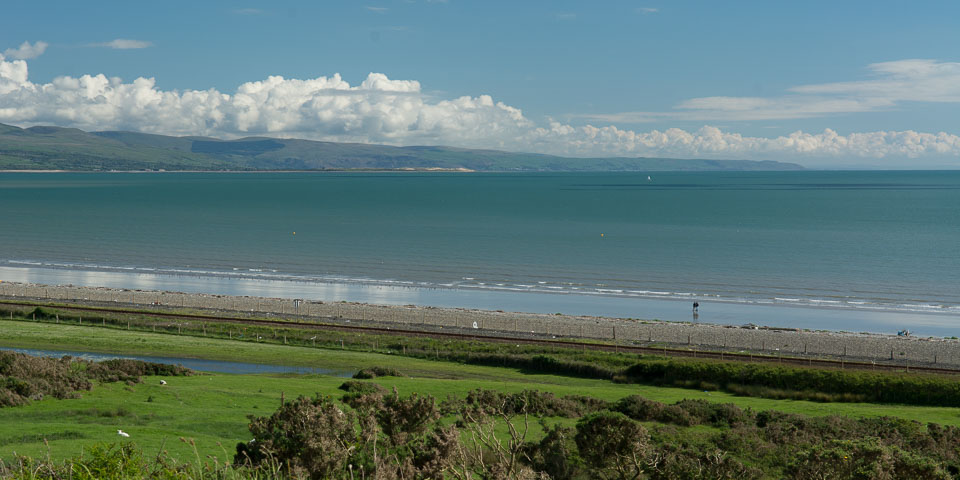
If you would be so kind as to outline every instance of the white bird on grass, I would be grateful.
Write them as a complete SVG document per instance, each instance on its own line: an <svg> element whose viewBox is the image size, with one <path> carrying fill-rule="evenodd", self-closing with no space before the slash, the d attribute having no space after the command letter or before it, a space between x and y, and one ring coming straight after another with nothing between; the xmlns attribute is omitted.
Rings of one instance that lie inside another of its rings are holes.
<svg viewBox="0 0 960 480"><path fill-rule="evenodd" d="M131 436L127 433L122 431L123 430L118 430L117 433L121 436L127 438Z"/></svg>
<svg viewBox="0 0 960 480"><path fill-rule="evenodd" d="M161 379L160 381L160 385L166 385L167 383L166 381Z"/></svg>

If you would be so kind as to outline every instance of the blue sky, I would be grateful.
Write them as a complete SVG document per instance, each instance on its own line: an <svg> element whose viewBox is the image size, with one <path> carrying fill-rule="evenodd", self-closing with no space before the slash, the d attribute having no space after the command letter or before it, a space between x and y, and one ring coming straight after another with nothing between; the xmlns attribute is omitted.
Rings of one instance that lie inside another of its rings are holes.
<svg viewBox="0 0 960 480"><path fill-rule="evenodd" d="M5 2L0 37L0 122L20 125L57 124L93 130L124 129L178 135L202 134L227 138L260 135L398 144L441 144L588 156L648 156L771 159L828 167L960 167L960 27L960 2L786 2L576 1L536 2L388 0L309 2Z"/></svg>

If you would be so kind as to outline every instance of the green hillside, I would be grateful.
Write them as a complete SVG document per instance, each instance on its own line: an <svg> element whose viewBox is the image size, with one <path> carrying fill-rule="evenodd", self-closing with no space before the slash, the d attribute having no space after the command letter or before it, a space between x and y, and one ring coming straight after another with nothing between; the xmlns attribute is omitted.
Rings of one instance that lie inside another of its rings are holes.
<svg viewBox="0 0 960 480"><path fill-rule="evenodd" d="M232 140L198 137L176 137L123 131L87 132L78 129L44 126L21 128L0 124L0 170L58 170L81 171L138 170L201 170L210 171L233 170L465 169L479 171L642 171L795 170L803 168L794 164L766 161L647 158L571 158L547 155L437 146L394 146L254 137Z"/></svg>

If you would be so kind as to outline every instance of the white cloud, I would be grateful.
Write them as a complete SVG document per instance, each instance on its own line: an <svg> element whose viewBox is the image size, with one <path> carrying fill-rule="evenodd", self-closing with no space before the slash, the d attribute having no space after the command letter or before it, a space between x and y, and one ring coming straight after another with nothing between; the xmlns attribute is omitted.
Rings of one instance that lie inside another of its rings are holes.
<svg viewBox="0 0 960 480"><path fill-rule="evenodd" d="M31 59L42 55L48 46L48 43L42 41L38 41L31 45L28 41L24 41L17 49L9 48L3 51L3 56L5 57L22 60Z"/></svg>
<svg viewBox="0 0 960 480"><path fill-rule="evenodd" d="M636 8L636 12L644 15L649 14L658 13L659 9L658 8L646 7L638 7L640 8Z"/></svg>
<svg viewBox="0 0 960 480"><path fill-rule="evenodd" d="M116 39L109 42L91 44L90 46L99 47L105 47L115 49L141 49L153 46L152 42L128 39Z"/></svg>
<svg viewBox="0 0 960 480"><path fill-rule="evenodd" d="M233 10L233 13L239 15L250 15L248 16L260 15L264 13L263 10L255 8L243 8L239 9Z"/></svg>
<svg viewBox="0 0 960 480"><path fill-rule="evenodd" d="M696 121L740 121L809 118L854 113L894 109L904 102L960 103L960 63L920 59L912 59L872 64L868 66L874 78L860 81L804 85L791 88L789 95L767 98L718 96L688 99L676 105L671 112L624 112L605 114L582 115L581 117L600 121L640 123L667 120Z"/></svg>
<svg viewBox="0 0 960 480"><path fill-rule="evenodd" d="M388 12L389 10L388 8L384 7L369 6L365 6L365 9L372 12L380 14L384 14Z"/></svg>
<svg viewBox="0 0 960 480"><path fill-rule="evenodd" d="M896 102L908 101L956 103L960 101L960 62L939 62L927 59L910 59L905 60L877 63L867 66L877 78L871 80L808 85L796 87L790 90L801 94L836 95L846 95L861 98L876 98Z"/></svg>
<svg viewBox="0 0 960 480"><path fill-rule="evenodd" d="M680 129L636 131L610 126L576 126L555 122L540 126L524 116L521 110L483 95L438 100L422 92L419 81L396 80L371 72L360 84L352 85L338 75L301 80L273 76L261 81L243 83L231 94L212 89L175 91L159 89L154 78L138 78L130 82L101 74L57 78L46 84L30 82L26 60L0 60L0 122L21 125L53 124L91 130L131 130L172 135L200 135L230 138L255 135L403 145L447 145L581 156L655 156L689 158L733 158L790 160L810 164L842 161L846 166L864 162L878 166L960 165L960 137L946 133L922 133L913 131L853 133L844 136L828 129L820 133L799 132L774 138L750 137L708 126L692 132ZM766 99L702 99L688 105L693 108L752 112L772 107Z"/></svg>
<svg viewBox="0 0 960 480"><path fill-rule="evenodd" d="M620 129L614 126L598 127L591 126L575 127L554 122L547 128L534 128L525 138L536 150L567 155L602 155L619 156L636 155L693 158L729 158L789 160L824 166L834 164L839 160L846 166L865 164L877 166L905 166L903 159L915 159L910 164L918 165L929 164L960 166L960 136L940 132L935 134L906 131L882 131L841 135L830 129L817 133L795 132L789 135L772 138L748 137L707 126L692 132L676 128L663 131L638 132ZM936 160L924 163L923 157Z"/></svg>

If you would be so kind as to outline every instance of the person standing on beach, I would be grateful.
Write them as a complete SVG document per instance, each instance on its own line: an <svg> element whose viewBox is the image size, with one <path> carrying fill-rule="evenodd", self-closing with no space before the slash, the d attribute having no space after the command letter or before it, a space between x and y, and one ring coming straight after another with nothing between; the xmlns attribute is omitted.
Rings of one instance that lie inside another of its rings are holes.
<svg viewBox="0 0 960 480"><path fill-rule="evenodd" d="M699 303L696 301L694 301L693 304L693 312L698 313Z"/></svg>

